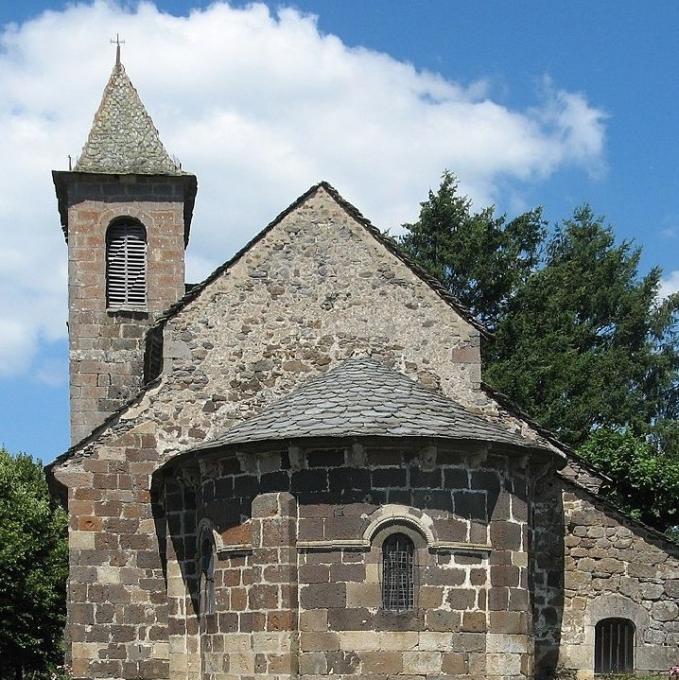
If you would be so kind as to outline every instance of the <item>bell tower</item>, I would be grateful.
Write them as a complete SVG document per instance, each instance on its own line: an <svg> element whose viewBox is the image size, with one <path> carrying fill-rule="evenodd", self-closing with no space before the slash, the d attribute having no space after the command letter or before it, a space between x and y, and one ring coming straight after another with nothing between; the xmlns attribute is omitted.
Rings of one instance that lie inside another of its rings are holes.
<svg viewBox="0 0 679 680"><path fill-rule="evenodd" d="M158 316L185 293L184 263L197 186L196 176L185 172L168 154L153 123L123 67L117 43L116 60L84 148L73 169L53 172L60 216L68 248L70 400L71 443L78 442L139 391L143 383L145 333Z"/></svg>

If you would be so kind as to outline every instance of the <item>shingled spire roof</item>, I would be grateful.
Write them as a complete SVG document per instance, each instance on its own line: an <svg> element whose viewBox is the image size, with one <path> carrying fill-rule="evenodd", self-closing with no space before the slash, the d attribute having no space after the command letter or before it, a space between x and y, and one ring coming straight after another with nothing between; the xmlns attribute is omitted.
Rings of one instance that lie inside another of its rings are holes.
<svg viewBox="0 0 679 680"><path fill-rule="evenodd" d="M536 449L553 450L543 439L528 440L515 431L470 413L462 405L423 386L419 383L373 359L355 358L346 361L330 371L308 381L299 388L250 419L229 429L220 436L195 447L195 451L251 442L295 439L313 437L353 437L357 436L404 437L424 437L493 442Z"/></svg>
<svg viewBox="0 0 679 680"><path fill-rule="evenodd" d="M117 61L105 89L87 141L74 169L77 172L116 174L142 174L179 175L184 174L167 152L160 140L159 135L137 92L126 73L122 64Z"/></svg>

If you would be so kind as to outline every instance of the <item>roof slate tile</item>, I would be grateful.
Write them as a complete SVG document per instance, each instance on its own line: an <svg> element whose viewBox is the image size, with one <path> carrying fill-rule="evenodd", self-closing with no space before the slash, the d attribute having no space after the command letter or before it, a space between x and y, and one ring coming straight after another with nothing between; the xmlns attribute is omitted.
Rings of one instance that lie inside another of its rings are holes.
<svg viewBox="0 0 679 680"><path fill-rule="evenodd" d="M423 437L485 441L533 448L552 449L546 442L526 439L519 434L467 411L462 405L423 386L419 383L371 358L354 358L346 361L328 372L309 380L299 388L250 419L231 428L216 438L195 447L194 451L245 443L312 437L394 436Z"/></svg>
<svg viewBox="0 0 679 680"><path fill-rule="evenodd" d="M74 168L75 172L84 172L114 174L141 174L180 175L185 174L171 158L160 140L158 132L122 65L116 63L106 86L87 141Z"/></svg>

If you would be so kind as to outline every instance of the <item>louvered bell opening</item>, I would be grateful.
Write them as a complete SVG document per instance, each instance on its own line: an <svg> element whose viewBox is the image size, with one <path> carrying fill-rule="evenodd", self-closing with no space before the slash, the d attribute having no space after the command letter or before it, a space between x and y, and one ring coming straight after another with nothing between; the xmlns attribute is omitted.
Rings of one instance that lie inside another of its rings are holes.
<svg viewBox="0 0 679 680"><path fill-rule="evenodd" d="M140 224L132 223L121 223L110 226L107 235L107 264L106 275L107 305L108 309L117 310L127 309L141 311L146 310L146 235L144 227Z"/></svg>

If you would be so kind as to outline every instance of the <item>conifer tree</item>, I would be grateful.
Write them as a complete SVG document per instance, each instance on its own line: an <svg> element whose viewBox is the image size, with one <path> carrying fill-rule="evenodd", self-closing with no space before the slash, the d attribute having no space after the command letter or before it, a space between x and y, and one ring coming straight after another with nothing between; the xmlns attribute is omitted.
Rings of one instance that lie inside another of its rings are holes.
<svg viewBox="0 0 679 680"><path fill-rule="evenodd" d="M473 213L469 199L459 194L455 175L445 172L440 187L423 202L417 223L403 225L406 231L399 241L403 249L472 311L475 317L495 332L494 339L484 344L484 379L511 398L540 423L556 432L564 441L576 447L585 441L594 427L628 427L634 435L654 435L656 442L679 455L677 418L679 414L679 294L658 302L661 269L655 268L642 278L639 274L640 249L627 242L617 244L612 230L585 205L548 235L540 208L510 220L495 216L493 207Z"/></svg>
<svg viewBox="0 0 679 680"><path fill-rule="evenodd" d="M647 434L662 422L677 418L677 394L679 375L679 348L677 344L678 294L659 303L657 298L661 274L659 267L640 278L638 270L641 251L627 242L616 244L612 230L586 206L576 210L571 218L559 225L548 242L543 265L533 272L513 298L498 325L495 340L488 345L485 379L516 401L542 424L556 432L567 443L577 446L584 443L594 427L627 428L635 434Z"/></svg>
<svg viewBox="0 0 679 680"><path fill-rule="evenodd" d="M545 225L540 208L525 213L510 221L504 216L496 216L492 207L473 213L469 198L459 195L457 180L451 172L445 172L438 192L430 191L427 200L422 203L418 221L412 224L405 224L406 233L400 238L400 244L407 254L437 279L467 307L476 318L492 330L504 315L510 300L539 262L541 245L545 235Z"/></svg>

